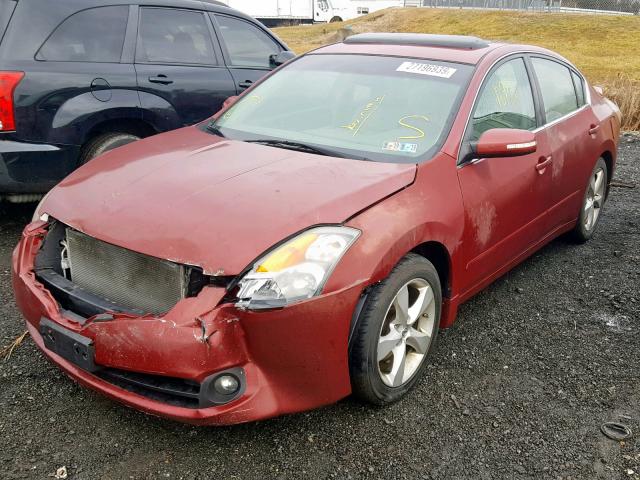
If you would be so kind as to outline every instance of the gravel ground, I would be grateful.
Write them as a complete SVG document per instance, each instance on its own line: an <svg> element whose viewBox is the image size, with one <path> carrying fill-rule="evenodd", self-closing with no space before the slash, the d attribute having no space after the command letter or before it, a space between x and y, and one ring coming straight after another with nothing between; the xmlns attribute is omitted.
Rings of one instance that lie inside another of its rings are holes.
<svg viewBox="0 0 640 480"><path fill-rule="evenodd" d="M640 166L640 138L626 136L622 141L616 181L635 184L636 188L614 187L597 234L587 245L575 246L558 239L462 307L456 326L442 334L425 377L409 398L382 410L364 406L351 399L313 412L228 428L197 428L150 417L123 407L79 387L48 363L28 339L5 362L0 361L0 478L50 478L64 465L71 479L176 478L236 478L243 479L298 478L519 479L640 479ZM10 288L10 253L31 213L28 208L0 207L0 348L25 331ZM625 442L610 441L599 430L604 421L621 421L633 429L634 436Z"/></svg>

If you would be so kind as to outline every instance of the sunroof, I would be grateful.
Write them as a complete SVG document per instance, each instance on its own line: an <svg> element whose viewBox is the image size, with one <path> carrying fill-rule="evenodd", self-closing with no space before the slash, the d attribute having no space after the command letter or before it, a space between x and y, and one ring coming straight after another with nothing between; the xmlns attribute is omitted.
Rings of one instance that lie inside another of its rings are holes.
<svg viewBox="0 0 640 480"><path fill-rule="evenodd" d="M350 36L345 39L343 43L350 44L380 44L403 45L425 46L464 49L473 50L485 48L489 46L488 42L475 36L451 35L419 34L409 33L363 33Z"/></svg>

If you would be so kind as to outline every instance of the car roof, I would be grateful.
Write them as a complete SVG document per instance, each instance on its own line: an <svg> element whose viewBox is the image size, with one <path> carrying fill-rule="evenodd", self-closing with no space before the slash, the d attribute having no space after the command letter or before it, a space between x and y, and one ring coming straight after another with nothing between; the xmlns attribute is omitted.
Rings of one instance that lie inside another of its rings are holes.
<svg viewBox="0 0 640 480"><path fill-rule="evenodd" d="M446 61L474 65L478 64L487 54L497 49L504 49L505 53L524 50L529 51L543 51L543 49L521 45L514 45L490 41L470 36L390 33L367 33L350 36L342 42L319 48L310 53L317 54L356 54L406 57Z"/></svg>

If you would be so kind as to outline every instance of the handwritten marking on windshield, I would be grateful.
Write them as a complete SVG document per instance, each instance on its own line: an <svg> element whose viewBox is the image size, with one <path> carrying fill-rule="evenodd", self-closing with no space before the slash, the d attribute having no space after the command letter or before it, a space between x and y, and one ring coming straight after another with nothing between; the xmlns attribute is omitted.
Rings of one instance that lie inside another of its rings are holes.
<svg viewBox="0 0 640 480"><path fill-rule="evenodd" d="M340 126L353 132L354 138L358 133L361 128L374 112L378 109L385 97L384 95L376 97L373 101L368 103L352 122L346 125Z"/></svg>
<svg viewBox="0 0 640 480"><path fill-rule="evenodd" d="M398 122L401 126L408 128L417 132L417 135L411 136L404 136L398 137L399 140L406 139L420 139L425 137L425 131L413 125L406 123L406 120L413 118L414 119L421 119L429 123L430 119L423 115L408 115L401 118Z"/></svg>

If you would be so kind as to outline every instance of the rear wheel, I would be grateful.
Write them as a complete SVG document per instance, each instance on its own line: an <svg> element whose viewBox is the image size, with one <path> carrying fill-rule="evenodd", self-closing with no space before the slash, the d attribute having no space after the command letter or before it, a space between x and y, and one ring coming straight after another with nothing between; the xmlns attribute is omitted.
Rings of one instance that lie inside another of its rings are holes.
<svg viewBox="0 0 640 480"><path fill-rule="evenodd" d="M597 226L606 197L606 188L608 183L606 163L601 157L596 164L590 177L585 192L581 209L577 223L571 235L574 240L579 243L583 243L589 240L592 236Z"/></svg>
<svg viewBox="0 0 640 480"><path fill-rule="evenodd" d="M437 335L442 301L440 282L436 269L427 259L415 254L409 254L399 262L387 279L372 288L356 326L350 353L350 370L353 394L361 399L374 404L383 405L399 400L416 384L424 370L427 357L433 346Z"/></svg>
<svg viewBox="0 0 640 480"><path fill-rule="evenodd" d="M135 141L141 139L138 136L127 133L106 133L98 136L91 140L85 147L82 152L80 160L80 164L84 164L104 153L108 151Z"/></svg>

